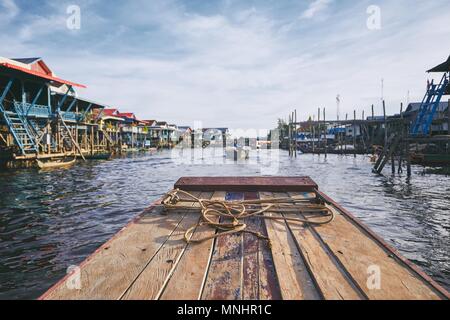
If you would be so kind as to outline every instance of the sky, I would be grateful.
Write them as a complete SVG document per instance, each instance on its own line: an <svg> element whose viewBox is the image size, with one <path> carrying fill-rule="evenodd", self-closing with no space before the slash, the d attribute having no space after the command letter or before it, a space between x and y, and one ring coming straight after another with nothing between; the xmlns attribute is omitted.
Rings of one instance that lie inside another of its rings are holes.
<svg viewBox="0 0 450 320"><path fill-rule="evenodd" d="M42 57L57 75L65 79L84 84L89 88L78 91L79 95L125 111L133 112L141 119L165 120L180 125L192 125L199 121L206 127L220 127L265 129L275 127L278 118L286 118L291 111L297 109L298 121L317 114L317 108L326 108L327 118L337 118L336 96L340 96L339 114L341 119L357 110L358 117L369 115L372 103L376 114L382 114L381 101L383 95L388 114L399 113L401 103L421 101L425 92L426 81L433 77L425 71L446 60L450 53L450 1L376 0L296 0L275 1L211 0L149 0L109 1L82 0L56 1L0 0L0 56L12 58L21 57ZM74 5L80 8L80 29L67 27L73 12L67 9Z"/></svg>

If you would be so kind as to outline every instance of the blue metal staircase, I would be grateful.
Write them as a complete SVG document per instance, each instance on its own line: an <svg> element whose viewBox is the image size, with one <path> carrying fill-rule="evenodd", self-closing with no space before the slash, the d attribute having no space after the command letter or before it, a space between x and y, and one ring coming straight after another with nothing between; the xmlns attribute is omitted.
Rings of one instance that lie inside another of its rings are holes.
<svg viewBox="0 0 450 320"><path fill-rule="evenodd" d="M23 114L18 103L14 103L14 111L6 111L0 103L0 111L3 115L5 121L10 131L13 136L16 143L20 149L22 154L26 156L34 154L38 152L38 147L34 138L34 137L30 131L28 123L26 118Z"/></svg>
<svg viewBox="0 0 450 320"><path fill-rule="evenodd" d="M418 114L411 128L411 135L428 135L430 132L431 125L435 114L437 110L442 97L446 92L446 90L449 84L449 73L445 73L442 78L439 84L437 85L432 82L429 86L419 109Z"/></svg>

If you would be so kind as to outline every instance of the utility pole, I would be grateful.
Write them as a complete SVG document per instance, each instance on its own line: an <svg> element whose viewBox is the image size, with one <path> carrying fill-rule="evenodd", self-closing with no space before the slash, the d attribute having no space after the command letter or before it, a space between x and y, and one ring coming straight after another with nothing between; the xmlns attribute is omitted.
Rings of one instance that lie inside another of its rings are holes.
<svg viewBox="0 0 450 320"><path fill-rule="evenodd" d="M337 112L337 119L339 122L340 118L340 95L338 94L336 98Z"/></svg>

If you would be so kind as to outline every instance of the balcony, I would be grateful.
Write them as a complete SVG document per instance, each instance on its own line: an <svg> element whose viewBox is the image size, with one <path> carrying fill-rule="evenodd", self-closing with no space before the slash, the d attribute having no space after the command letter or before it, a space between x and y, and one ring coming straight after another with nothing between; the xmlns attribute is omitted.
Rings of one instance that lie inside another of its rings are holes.
<svg viewBox="0 0 450 320"><path fill-rule="evenodd" d="M25 103L15 102L14 104L17 111L19 113L24 116L42 118L48 118L52 115L51 110L48 106L38 105L33 105L29 103Z"/></svg>
<svg viewBox="0 0 450 320"><path fill-rule="evenodd" d="M29 117L42 118L49 118L53 115L50 107L41 105L34 105L27 103L15 102L14 104L17 112L23 116ZM75 122L82 120L82 115L72 112L61 112L61 115L64 121Z"/></svg>
<svg viewBox="0 0 450 320"><path fill-rule="evenodd" d="M65 112L61 111L60 113L63 120L66 121L72 122L76 122L82 119L82 115L72 112Z"/></svg>

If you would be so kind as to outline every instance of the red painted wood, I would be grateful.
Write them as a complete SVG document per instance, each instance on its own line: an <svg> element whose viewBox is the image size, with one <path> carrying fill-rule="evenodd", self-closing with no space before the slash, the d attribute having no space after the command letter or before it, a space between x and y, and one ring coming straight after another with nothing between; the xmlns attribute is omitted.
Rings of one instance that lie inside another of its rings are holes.
<svg viewBox="0 0 450 320"><path fill-rule="evenodd" d="M219 191L242 192L258 192L262 191L271 192L306 192L318 189L318 185L309 177L182 177L176 182L175 187L186 191Z"/></svg>
<svg viewBox="0 0 450 320"><path fill-rule="evenodd" d="M65 80L59 78L44 74L44 73L33 70L27 69L22 67L7 63L0 63L0 66L9 69L17 70L30 75L44 79L50 80L62 85L63 84L74 86L82 88L86 88L86 86L76 83Z"/></svg>

